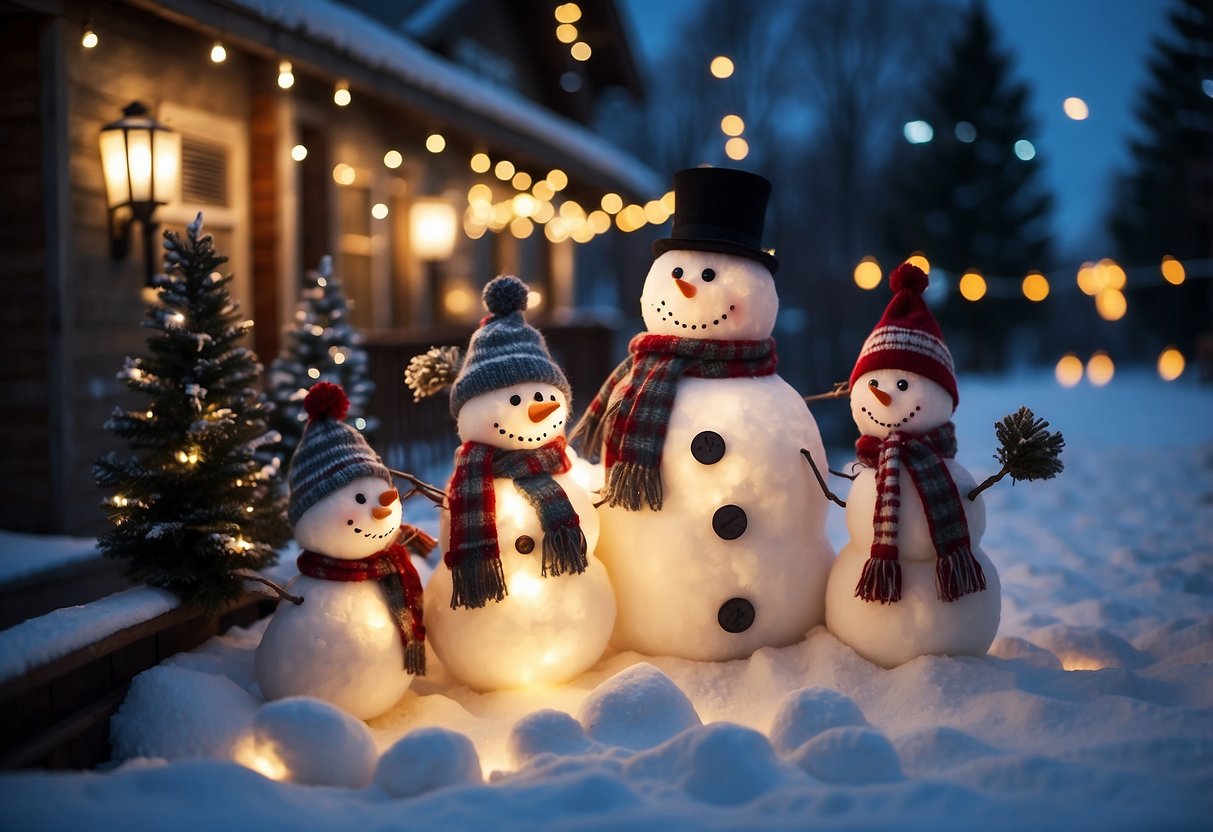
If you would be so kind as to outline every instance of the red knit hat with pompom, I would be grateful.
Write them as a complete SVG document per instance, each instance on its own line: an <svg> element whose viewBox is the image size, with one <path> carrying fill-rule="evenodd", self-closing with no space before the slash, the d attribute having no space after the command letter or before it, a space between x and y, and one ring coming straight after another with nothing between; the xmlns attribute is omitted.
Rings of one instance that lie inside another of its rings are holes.
<svg viewBox="0 0 1213 832"><path fill-rule="evenodd" d="M950 394L955 408L959 399L952 356L944 341L941 329L921 297L929 282L927 275L915 265L903 263L890 274L889 284L894 296L876 327L865 341L850 377L852 388L860 376L875 370L890 369L911 372L936 382Z"/></svg>

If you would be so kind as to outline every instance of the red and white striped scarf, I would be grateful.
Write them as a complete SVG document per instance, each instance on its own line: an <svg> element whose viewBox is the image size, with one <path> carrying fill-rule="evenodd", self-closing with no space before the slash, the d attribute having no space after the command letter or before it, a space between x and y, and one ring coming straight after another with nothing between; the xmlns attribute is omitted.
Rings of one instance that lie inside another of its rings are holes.
<svg viewBox="0 0 1213 832"><path fill-rule="evenodd" d="M854 594L868 601L892 603L901 599L902 579L897 542L901 501L899 478L904 463L922 503L937 556L936 571L938 597L946 603L986 588L986 580L981 566L973 554L966 517L960 495L945 462L956 455L955 427L950 421L922 435L893 430L886 438L863 436L856 443L860 463L876 469L876 498L873 519L874 538L870 552Z"/></svg>

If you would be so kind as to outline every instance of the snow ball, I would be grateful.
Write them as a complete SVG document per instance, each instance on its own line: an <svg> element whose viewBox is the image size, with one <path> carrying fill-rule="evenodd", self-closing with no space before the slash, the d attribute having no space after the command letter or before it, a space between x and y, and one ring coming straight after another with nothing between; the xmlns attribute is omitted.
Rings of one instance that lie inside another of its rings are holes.
<svg viewBox="0 0 1213 832"><path fill-rule="evenodd" d="M225 676L204 673L171 665L161 665L135 676L121 708L110 720L110 739L114 759L119 761L135 757L156 757L175 760L204 757L230 758L239 741L245 734L260 701Z"/></svg>
<svg viewBox="0 0 1213 832"><path fill-rule="evenodd" d="M790 693L777 708L770 732L772 744L781 754L786 754L798 748L809 740L827 730L845 726L868 726L868 722L859 706L850 698L836 691L823 688L807 688Z"/></svg>
<svg viewBox="0 0 1213 832"><path fill-rule="evenodd" d="M665 784L681 791L693 799L716 805L742 805L779 786L788 779L787 769L782 766L766 738L756 731L732 723L714 723L684 732L657 748L640 753L625 764L624 775L633 783Z"/></svg>
<svg viewBox="0 0 1213 832"><path fill-rule="evenodd" d="M252 728L252 766L275 779L288 779L301 784L361 788L369 783L375 770L377 752L371 733L364 723L332 705L311 697L298 696L286 698L265 704L254 714Z"/></svg>
<svg viewBox="0 0 1213 832"><path fill-rule="evenodd" d="M656 746L688 728L702 725L702 721L688 698L667 675L648 663L639 663L620 672L600 685L583 703L579 720L589 737L604 744L632 749L644 749Z"/></svg>
<svg viewBox="0 0 1213 832"><path fill-rule="evenodd" d="M806 772L823 782L840 785L856 785L897 781L903 778L899 756L889 740L881 733L871 728L851 725L826 730L804 744L789 758Z"/></svg>
<svg viewBox="0 0 1213 832"><path fill-rule="evenodd" d="M568 714L557 710L544 709L524 717L514 726L509 739L509 749L516 766L520 767L538 755L548 753L563 756L586 753L596 749L598 745L587 737L580 723Z"/></svg>
<svg viewBox="0 0 1213 832"><path fill-rule="evenodd" d="M457 732L435 727L414 730L403 737L384 753L374 773L374 784L393 798L407 798L450 786L482 783L481 765L474 746L469 738Z"/></svg>

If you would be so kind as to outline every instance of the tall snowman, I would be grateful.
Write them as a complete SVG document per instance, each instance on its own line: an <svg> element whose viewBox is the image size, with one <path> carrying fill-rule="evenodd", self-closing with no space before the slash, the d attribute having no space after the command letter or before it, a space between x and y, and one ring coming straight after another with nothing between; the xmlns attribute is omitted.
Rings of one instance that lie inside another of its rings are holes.
<svg viewBox="0 0 1213 832"><path fill-rule="evenodd" d="M600 529L588 490L573 477L574 453L566 446L565 427L570 415L571 389L562 371L552 360L542 335L524 320L529 287L515 276L501 276L486 285L483 298L489 314L472 337L465 356L436 349L412 360L405 378L419 398L451 385L450 406L462 444L457 451L440 536L445 566L437 568L426 590L426 620L430 641L443 666L460 682L478 690L529 687L562 683L584 672L600 658L610 638L616 606L606 571L594 555Z"/></svg>
<svg viewBox="0 0 1213 832"><path fill-rule="evenodd" d="M424 674L425 657L421 583L407 548L424 553L433 542L408 525L402 528L402 506L390 473L359 432L343 422L349 402L340 386L321 381L308 392L303 404L309 419L289 470L290 500L288 514L302 552L298 559L299 575L287 586L303 603L282 603L269 623L255 655L256 677L267 700L302 694L322 699L363 720L379 716L397 703L416 675Z"/></svg>
<svg viewBox="0 0 1213 832"><path fill-rule="evenodd" d="M647 330L630 341L628 358L614 371L591 404L573 436L587 454L604 458L606 481L599 510L602 532L598 550L615 587L618 612L612 643L620 649L701 660L725 660L749 656L756 648L792 644L823 619L825 582L834 554L824 532L826 502L797 453L802 446L825 458L817 426L802 397L777 374L773 330L779 305L773 278L778 261L760 245L771 183L756 174L723 168L695 168L675 174L676 213L671 237L654 243L655 258L641 293L642 314Z"/></svg>
<svg viewBox="0 0 1213 832"><path fill-rule="evenodd" d="M929 279L918 267L905 263L889 275L894 296L879 323L866 340L850 377L851 414L860 432L856 453L863 468L853 482L845 507L850 538L833 566L827 587L826 618L830 632L865 658L884 667L894 667L923 654L983 655L994 638L1000 619L1000 585L996 570L978 545L986 525L984 498L975 494L972 475L955 461L956 439L951 417L959 400L952 358L938 325L921 297Z"/></svg>

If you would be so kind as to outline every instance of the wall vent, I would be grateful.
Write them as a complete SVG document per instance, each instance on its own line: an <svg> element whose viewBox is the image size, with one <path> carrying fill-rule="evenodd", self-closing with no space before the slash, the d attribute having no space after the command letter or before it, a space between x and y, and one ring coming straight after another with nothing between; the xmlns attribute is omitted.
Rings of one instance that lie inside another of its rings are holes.
<svg viewBox="0 0 1213 832"><path fill-rule="evenodd" d="M229 206L228 179L228 150L225 146L204 141L188 136L182 136L182 201L187 204Z"/></svg>

